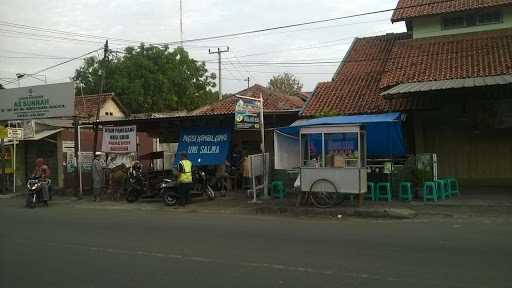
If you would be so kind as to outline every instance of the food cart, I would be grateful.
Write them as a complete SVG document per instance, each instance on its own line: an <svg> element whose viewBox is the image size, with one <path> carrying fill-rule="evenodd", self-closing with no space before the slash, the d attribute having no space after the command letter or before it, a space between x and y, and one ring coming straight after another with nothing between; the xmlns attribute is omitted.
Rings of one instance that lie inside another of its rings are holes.
<svg viewBox="0 0 512 288"><path fill-rule="evenodd" d="M406 148L401 126L403 115L399 113L387 113L383 114L337 116L298 120L290 126L278 128L274 132L274 166L276 170L285 171L290 175L300 174L295 183L295 188L303 192L300 200L311 198L316 206L327 207L334 205L347 194L362 199L367 190L368 179L372 180L375 175L369 174L370 160L394 159L406 156Z"/></svg>
<svg viewBox="0 0 512 288"><path fill-rule="evenodd" d="M314 204L319 207L329 207L338 203L344 194L351 194L357 196L367 192L366 143L366 133L363 125L342 125L340 126L317 126L300 128L300 157L301 161L300 172L300 189L308 195Z"/></svg>

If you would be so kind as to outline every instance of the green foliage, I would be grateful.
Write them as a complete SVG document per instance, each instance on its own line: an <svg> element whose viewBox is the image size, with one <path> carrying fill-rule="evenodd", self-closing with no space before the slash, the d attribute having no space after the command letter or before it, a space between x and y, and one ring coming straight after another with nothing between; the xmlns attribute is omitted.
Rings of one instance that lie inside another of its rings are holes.
<svg viewBox="0 0 512 288"><path fill-rule="evenodd" d="M0 89L5 89L1 83L0 85Z"/></svg>
<svg viewBox="0 0 512 288"><path fill-rule="evenodd" d="M217 93L211 90L216 86L214 81L216 77L214 73L208 74L205 64L190 58L188 53L182 48L177 48L171 51L168 47L146 46L142 44L138 47L127 47L122 56L109 57L109 60L104 63L95 56L84 59L82 66L76 70L73 79L81 83L84 94L96 94L100 91L101 76L100 72L104 66L106 72L103 92L114 92L131 113L162 112L181 110L192 110L214 101L217 97ZM81 93L79 86L76 93Z"/></svg>
<svg viewBox="0 0 512 288"><path fill-rule="evenodd" d="M269 89L279 91L288 95L296 95L302 91L303 85L293 74L285 72L281 74L274 76L269 80L268 87Z"/></svg>

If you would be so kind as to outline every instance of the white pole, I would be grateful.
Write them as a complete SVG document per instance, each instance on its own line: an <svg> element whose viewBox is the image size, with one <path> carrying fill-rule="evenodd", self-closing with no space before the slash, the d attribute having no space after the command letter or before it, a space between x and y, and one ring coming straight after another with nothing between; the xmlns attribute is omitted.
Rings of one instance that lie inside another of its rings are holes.
<svg viewBox="0 0 512 288"><path fill-rule="evenodd" d="M81 149L80 144L81 128L82 127L78 126L78 143L75 143L75 145L78 145L78 155L76 155L77 168L79 172L79 190L80 194L78 195L82 196L83 195L82 178L81 164L80 157Z"/></svg>
<svg viewBox="0 0 512 288"><path fill-rule="evenodd" d="M269 198L268 192L267 165L265 147L265 142L264 121L264 102L263 97L261 91L260 93L260 119L261 137L262 141L261 146L261 148L263 159L262 158L263 164L263 182L264 198Z"/></svg>
<svg viewBox="0 0 512 288"><path fill-rule="evenodd" d="M16 193L16 146L17 140L16 142L16 137L12 137L14 138L14 150L12 159L13 173L13 193Z"/></svg>

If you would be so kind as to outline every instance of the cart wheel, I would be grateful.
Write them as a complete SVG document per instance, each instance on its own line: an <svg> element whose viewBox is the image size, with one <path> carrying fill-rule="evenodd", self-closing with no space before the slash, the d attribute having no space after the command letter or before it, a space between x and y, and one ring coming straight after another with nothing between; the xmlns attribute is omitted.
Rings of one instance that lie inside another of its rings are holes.
<svg viewBox="0 0 512 288"><path fill-rule="evenodd" d="M318 179L311 185L309 194L312 202L316 207L322 208L326 208L334 206L338 203L338 195L336 187L333 182L326 179Z"/></svg>

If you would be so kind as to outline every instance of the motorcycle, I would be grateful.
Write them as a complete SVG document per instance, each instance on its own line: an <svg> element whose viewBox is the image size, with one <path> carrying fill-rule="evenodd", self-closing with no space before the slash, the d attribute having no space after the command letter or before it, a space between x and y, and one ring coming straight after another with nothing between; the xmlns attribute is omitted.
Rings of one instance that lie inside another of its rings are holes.
<svg viewBox="0 0 512 288"><path fill-rule="evenodd" d="M160 197L160 189L147 181L146 180L141 171L135 170L131 170L125 180L123 187L124 192L126 196L126 201L130 203L136 202L140 199L152 199Z"/></svg>
<svg viewBox="0 0 512 288"><path fill-rule="evenodd" d="M210 184L210 182L206 172L201 169L193 169L192 174L193 172L194 186L193 191L190 193L192 193L192 197L202 196L206 196L210 200L214 200L216 196L215 197L215 193Z"/></svg>
<svg viewBox="0 0 512 288"><path fill-rule="evenodd" d="M42 189L45 182L48 188L49 195L51 190L50 187L51 181L48 179L44 180L40 178L36 177L32 177L27 180L26 189L26 199L25 206L28 208L37 208L38 204L42 204L48 208L48 201L43 200Z"/></svg>
<svg viewBox="0 0 512 288"><path fill-rule="evenodd" d="M163 181L160 185L160 194L164 203L165 204L169 206L173 206L177 204L178 197L176 189L177 187L177 183L175 180L169 179L163 179Z"/></svg>

